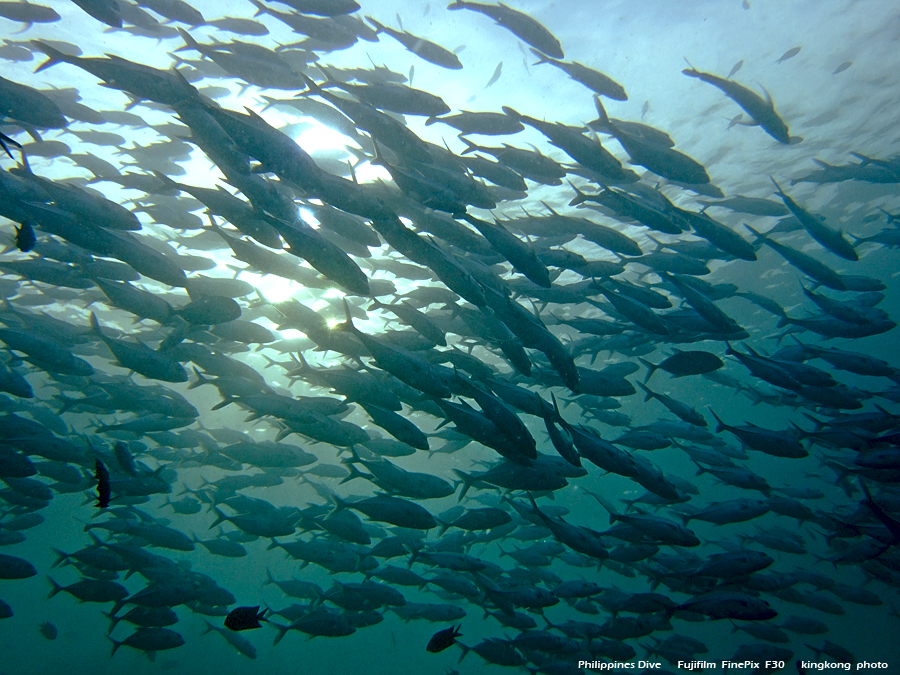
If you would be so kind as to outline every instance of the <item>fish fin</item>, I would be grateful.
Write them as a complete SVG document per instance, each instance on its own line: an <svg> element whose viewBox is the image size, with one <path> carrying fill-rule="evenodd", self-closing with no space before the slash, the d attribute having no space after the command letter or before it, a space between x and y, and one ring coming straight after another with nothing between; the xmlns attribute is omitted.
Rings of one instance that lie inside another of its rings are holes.
<svg viewBox="0 0 900 675"><path fill-rule="evenodd" d="M103 338L104 337L101 330L98 320L94 312L91 312L90 319L91 332Z"/></svg>
<svg viewBox="0 0 900 675"><path fill-rule="evenodd" d="M501 110L506 115L511 117L517 121L521 120L522 116L520 113L511 107L507 106L502 106Z"/></svg>
<svg viewBox="0 0 900 675"><path fill-rule="evenodd" d="M313 80L303 73L299 73L299 74L306 84L309 90L308 92L303 92L306 94L322 94L322 90L320 86L313 81Z"/></svg>
<svg viewBox="0 0 900 675"><path fill-rule="evenodd" d="M384 31L385 29L384 25L369 16L366 16L365 19L372 25L375 30L376 34Z"/></svg>
<svg viewBox="0 0 900 675"><path fill-rule="evenodd" d="M598 94L594 94L593 97L594 103L601 122L608 127L610 126L610 121L605 109L602 103Z"/></svg>
<svg viewBox="0 0 900 675"><path fill-rule="evenodd" d="M771 110L774 111L774 103L769 93L763 85L757 82L757 83L764 94L768 105Z"/></svg>
<svg viewBox="0 0 900 675"><path fill-rule="evenodd" d="M184 41L185 45L177 50L178 51L188 49L192 49L200 51L200 46L194 38L184 29L180 27L177 27L178 32Z"/></svg>

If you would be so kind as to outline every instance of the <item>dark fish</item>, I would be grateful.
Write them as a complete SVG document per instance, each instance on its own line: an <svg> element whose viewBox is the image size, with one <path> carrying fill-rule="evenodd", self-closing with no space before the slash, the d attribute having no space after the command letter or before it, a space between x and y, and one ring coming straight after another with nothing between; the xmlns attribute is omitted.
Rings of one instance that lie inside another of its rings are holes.
<svg viewBox="0 0 900 675"><path fill-rule="evenodd" d="M109 348L121 366L139 373L148 378L169 382L184 382L188 380L187 373L181 364L154 350L140 343L134 344L109 338L102 332L95 314L91 313L91 329Z"/></svg>
<svg viewBox="0 0 900 675"><path fill-rule="evenodd" d="M463 110L453 115L431 118L426 121L426 126L438 121L455 128L463 134L500 135L514 134L525 128L518 117L504 113L484 112L471 112Z"/></svg>
<svg viewBox="0 0 900 675"><path fill-rule="evenodd" d="M336 17L352 13L360 9L360 5L354 0L278 0L289 6L298 12L305 14L309 14L330 17Z"/></svg>
<svg viewBox="0 0 900 675"><path fill-rule="evenodd" d="M446 7L450 10L467 9L487 15L529 45L553 58L564 59L564 53L559 42L544 26L528 15L513 9L503 4L495 5L490 5L462 0L456 0Z"/></svg>
<svg viewBox="0 0 900 675"><path fill-rule="evenodd" d="M747 88L730 80L696 70L692 68L681 71L686 75L700 79L717 87L733 100L750 115L753 120L775 139L784 144L791 144L792 140L789 134L787 126L776 112L770 96L766 93L766 99L762 98Z"/></svg>
<svg viewBox="0 0 900 675"><path fill-rule="evenodd" d="M142 627L125 639L120 641L109 638L113 644L112 655L123 645L145 652L151 661L155 661L156 652L176 648L185 644L184 638L178 633L167 628L157 627Z"/></svg>
<svg viewBox="0 0 900 675"><path fill-rule="evenodd" d="M342 328L356 335L367 348L379 366L416 389L441 398L449 398L451 391L447 383L447 378L444 372L416 355L400 347L393 346L362 333L353 324L349 306L345 301L346 321Z"/></svg>
<svg viewBox="0 0 900 675"><path fill-rule="evenodd" d="M58 635L58 630L53 624L48 621L44 621L40 624L39 631L44 638L50 641L55 640Z"/></svg>
<svg viewBox="0 0 900 675"><path fill-rule="evenodd" d="M29 3L11 2L0 2L0 16L11 21L16 21L26 23L26 29L31 27L32 23L50 23L58 21L61 19L60 15L52 8L41 5Z"/></svg>
<svg viewBox="0 0 900 675"><path fill-rule="evenodd" d="M230 611L225 619L224 624L227 628L233 631L240 631L253 629L262 627L260 621L266 621L265 616L269 609L264 609L261 613L259 605L252 607L238 607Z"/></svg>
<svg viewBox="0 0 900 675"><path fill-rule="evenodd" d="M675 377L681 377L712 372L721 368L724 364L717 355L704 351L682 351L675 349L675 353L657 365L650 363L642 358L638 358L648 369L644 382L646 383L657 369L665 370Z"/></svg>
<svg viewBox="0 0 900 675"><path fill-rule="evenodd" d="M747 228L756 236L757 242L761 241L775 250L792 265L825 286L834 290L847 290L846 284L841 276L825 264L809 255L780 243L775 240L745 224Z"/></svg>
<svg viewBox="0 0 900 675"><path fill-rule="evenodd" d="M68 122L55 102L50 98L36 89L0 77L0 109L6 117L30 126L52 129L60 129L66 127Z"/></svg>
<svg viewBox="0 0 900 675"><path fill-rule="evenodd" d="M397 83L379 83L360 85L354 85L338 81L331 76L328 70L323 68L324 72L330 83L337 87L349 92L361 100L376 108L403 114L421 115L428 117L435 117L451 112L450 108L440 97L428 92Z"/></svg>
<svg viewBox="0 0 900 675"><path fill-rule="evenodd" d="M26 253L33 250L37 243L37 239L34 231L31 225L28 221L23 221L16 229L15 242L17 247L21 252Z"/></svg>
<svg viewBox="0 0 900 675"><path fill-rule="evenodd" d="M841 64L834 70L832 74L835 75L845 71L853 65L853 61L846 61Z"/></svg>
<svg viewBox="0 0 900 675"><path fill-rule="evenodd" d="M776 64L780 64L782 62L794 57L801 51L802 47L798 46L790 49L783 54L776 62ZM735 73L730 73L729 77Z"/></svg>
<svg viewBox="0 0 900 675"><path fill-rule="evenodd" d="M385 26L367 15L366 20L373 25L377 33L385 32L402 44L410 51L426 61L447 69L462 69L463 65L459 60L456 54L437 44L420 37L401 30L399 31Z"/></svg>
<svg viewBox="0 0 900 675"><path fill-rule="evenodd" d="M109 506L111 495L110 475L104 464L99 459L95 459L95 479L97 482L97 502L95 506L98 508L105 508Z"/></svg>
<svg viewBox="0 0 900 675"><path fill-rule="evenodd" d="M194 26L206 23L201 13L183 0L141 0L137 4L142 7L149 9L162 16L173 21L184 23L191 26Z"/></svg>
<svg viewBox="0 0 900 675"><path fill-rule="evenodd" d="M708 184L710 179L704 167L691 157L667 147L657 144L631 132L628 128L612 122L607 115L604 107L600 101L599 96L595 95L594 100L601 122L616 138L628 154L634 164L638 164L663 177L690 185Z"/></svg>
<svg viewBox="0 0 900 675"><path fill-rule="evenodd" d="M0 579L25 579L36 575L37 571L31 563L21 558L4 554L0 554Z"/></svg>
<svg viewBox="0 0 900 675"><path fill-rule="evenodd" d="M462 635L460 630L462 624L441 630L434 634L429 641L426 647L427 652L438 653L450 647L456 643L456 639Z"/></svg>
<svg viewBox="0 0 900 675"><path fill-rule="evenodd" d="M545 55L535 49L531 49L532 53L540 59L534 65L545 63L551 63L568 74L570 78L582 84L596 93L615 100L623 101L628 100L627 94L622 86L604 74L588 67L578 62L567 62L558 60Z"/></svg>
<svg viewBox="0 0 900 675"><path fill-rule="evenodd" d="M32 43L47 55L48 59L35 70L38 72L62 62L78 66L115 88L125 91L135 96L168 105L175 105L189 101L197 101L200 97L198 91L180 75L129 61L120 57L86 58L68 55L46 42L36 41Z"/></svg>
<svg viewBox="0 0 900 675"><path fill-rule="evenodd" d="M859 259L852 245L843 236L843 232L833 230L827 226L822 218L807 211L786 194L782 190L776 181L772 180L776 187L777 193L782 199L787 207L800 222L809 234L814 239L831 252L846 260L855 261Z"/></svg>

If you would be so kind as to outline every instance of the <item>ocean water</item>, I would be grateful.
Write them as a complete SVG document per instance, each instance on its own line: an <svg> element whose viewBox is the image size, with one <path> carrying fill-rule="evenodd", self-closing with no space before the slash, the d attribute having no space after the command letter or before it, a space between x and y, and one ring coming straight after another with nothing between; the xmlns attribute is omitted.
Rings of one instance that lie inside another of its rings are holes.
<svg viewBox="0 0 900 675"><path fill-rule="evenodd" d="M851 153L884 160L898 156L898 15L891 3L879 2L550 2L522 0L508 3L546 26L560 41L566 57L603 72L626 88L628 101L602 100L611 118L643 123L670 134L676 149L700 162L723 194L775 200L771 176L803 207L824 217L831 227L863 239L892 226L883 212L900 212L898 182L795 182L821 168L814 159L839 166L859 162ZM185 645L158 653L154 662L124 646L111 658L106 604L82 603L64 592L50 599L48 575L65 586L81 578L71 565L51 569L57 549L69 553L91 545L83 525L113 519L94 507L93 484L83 492L55 493L39 526L25 531L26 539L0 551L32 562L38 574L23 580L0 580L0 598L12 607L15 616L0 621L0 673L225 672L411 673L501 672L473 652L459 664L458 646L436 655L424 651L430 636L451 622L404 621L384 607L384 621L344 637L311 639L293 630L276 646L270 626L242 633L257 648L255 661L205 631L205 619L221 627L223 617L205 617L184 606L175 607ZM289 135L330 172L351 161L360 184L391 180L388 171L363 159L352 139L287 106L267 107L264 96L288 100L301 92L251 86L189 50L172 27L184 27L199 43L239 40L272 49L304 39L271 15L256 16L266 35L239 35L209 23L227 17L250 19L257 10L251 2L191 2L209 24L127 30L107 27L71 3L45 0L62 18L28 27L0 17L5 43L33 49L32 60L3 60L2 77L40 90L75 88L82 104L101 113L127 110L144 122L92 124L71 119L66 129L38 129L39 135L132 172L159 171L182 183L210 188L225 181L199 148L164 165L123 151L163 142L176 117L165 105L137 103L73 65L61 64L33 73L45 57L29 40L63 41L78 46L85 57L115 55L164 70L176 64L192 83L227 110L250 108ZM801 500L816 516L805 522L771 512L748 522L720 525L693 520L688 525L703 545L689 549L663 546L653 559L634 565L631 578L604 566L573 567L557 557L547 569L564 581L581 579L628 593L659 592L682 604L691 594L651 582L650 567L679 554L698 556L697 564L740 545L769 554L775 563L757 575L814 572L838 583L873 591L883 602L877 606L855 604L800 580L794 588L838 602L845 613L837 616L762 592L779 617L762 623L779 624L790 614L825 622L827 635L790 635L791 660L813 661L826 639L849 650L857 660L900 666L897 642L897 586L873 579L858 562L831 564L843 546L872 541L867 535L831 537L838 519L878 526L856 481L858 450L806 440L809 456L792 460L751 451L736 463L763 477L771 487L820 489L824 497ZM590 91L550 64L539 64L522 41L481 13L449 10L440 2L362 2L356 17L366 16L455 50L464 68L450 71L419 58L387 35L340 49L318 49L318 64L338 69L386 67L417 88L442 96L452 111L495 111L505 105L537 120L581 126L598 117ZM710 351L724 360L723 372L743 385L742 392L700 376L677 378L658 370L648 385L699 411L716 431L710 409L730 425L750 423L791 434L795 424L812 431L808 413L824 420L861 412L897 414L897 387L891 379L853 374L810 359L856 393L860 410L837 410L802 401L748 373L718 337L682 344L654 335L645 348L576 353L579 332L556 319L605 316L587 302L536 302L541 318L585 369L633 363L628 381L643 383L646 371L637 356L658 364L675 348ZM73 410L58 415L66 427L53 433L104 451L121 439L148 471L163 468L172 495L154 494L136 508L190 536L211 539L212 512L178 516L164 503L186 492L219 501L207 482L262 470L226 471L205 461L202 446L176 457L151 438L96 430L135 416ZM235 597L231 607L263 605L277 611L294 602L265 580L299 578L322 586L363 581L362 573L332 573L314 564L304 567L261 539L245 544L250 555L238 559L152 547L146 549L212 578ZM187 274L232 278L244 265L202 228L207 220L200 205L100 181L89 186L134 211L143 225L139 237L215 262L214 268ZM303 356L318 368L356 362L319 350L297 330L279 330L271 304L296 299L335 325L344 320L342 288L314 288L247 269L237 276L254 287L254 294L237 298L243 317L300 343ZM8 302L19 311L40 311L87 330L91 311L104 327L156 344L171 331L111 307L96 288L64 292L9 272L1 280L21 280ZM713 260L706 280L767 296L795 318L820 313L800 288L808 277L765 245L754 262ZM677 419L657 401L645 402L641 392L617 398L629 425L616 429L587 413L593 398L517 375L505 358L479 344L471 352L504 378L561 402L562 417L570 424L584 423L612 442L629 428ZM609 514L587 491L600 494L619 509L645 492L637 483L584 462L587 473L537 504L568 509L565 521L601 532L609 527ZM529 180L527 194L500 200L493 214L507 220L546 213L545 207L617 228L651 253L660 241L698 240L693 235L667 236L592 210L567 206L575 194L569 184L543 185ZM800 229L772 237L814 257L840 273L872 277L886 285L877 309L898 316L895 251L876 242L856 244L858 263L837 258ZM643 659L682 672L642 647L677 634L701 640L710 650L696 658L720 662L744 645L761 643L728 620L691 621L676 612L671 629L624 640ZM733 80L770 96L795 142L782 145L758 127L728 124L744 111L717 88L682 74L688 60L696 69L724 77L741 61ZM687 503L650 511L679 522L678 511L725 500L768 498L701 474L685 452L674 446L654 451L626 449L698 488ZM258 441L275 441L279 428L272 418L253 419L235 404L213 411L221 399L214 387L187 388L197 379L187 362L191 382L163 385L183 395L201 412L191 430L235 429ZM431 449L391 460L402 467L456 481L456 471L474 472L502 458L476 441L451 453L452 441L433 435ZM731 346L768 354L794 343L774 316L737 295L715 302L750 335ZM449 603L465 609L460 642L470 647L488 638L513 639L518 633L484 614L491 601L438 596L433 588L397 587L409 602ZM269 347L220 342L217 347L258 371L278 393L322 397L327 391L289 378L269 360L285 363L290 356ZM61 393L78 398L78 384L64 383L34 366L13 362L34 389L35 399L3 398L4 410L42 422L41 412L59 410ZM629 161L618 141L601 132L603 146L640 175L643 190L660 189L676 206L696 212L712 198L678 186ZM808 331L793 334L806 344L860 352L898 367L893 330L864 338L826 340ZM295 474L279 485L239 491L280 507L327 507L329 502ZM534 148L570 167L573 161L531 126L510 136L470 136L480 146ZM403 258L386 244L354 260L370 279L393 282L397 298L424 284L377 268L378 261ZM35 174L82 184L93 175L62 154L43 158L37 145L28 158ZM357 328L372 336L402 326L363 297L348 294ZM404 122L423 139L460 154L465 148L453 128L408 114ZM466 552L509 571L522 566L500 553L529 543L508 538L472 545ZM752 242L744 223L765 233L778 219L711 207L710 214ZM294 434L283 441L315 454L319 465L346 467L348 451ZM127 375L95 337L72 349L102 374ZM649 268L633 261L619 278L665 290L676 306L687 304ZM807 554L774 551L755 540L777 527L802 538ZM376 493L371 482L310 476L343 499ZM608 621L607 609L588 616L563 601L542 613L548 622ZM520 525L525 522L494 491L471 488L462 507L504 507ZM193 230L141 209L162 202L194 213ZM402 414L428 434L439 434L440 417L407 404ZM138 284L178 306L189 301L184 291L143 277ZM39 257L15 251L13 223L1 220L2 261ZM543 454L556 455L540 419L519 412ZM897 500L891 482L864 479L888 515ZM565 247L594 261L620 258L580 238ZM388 437L356 404L344 418L376 437ZM457 505L455 495L417 502L436 516ZM124 145L97 145L86 131L119 133ZM12 121L0 130L23 145L32 138ZM138 574L117 580L134 594L147 584ZM600 189L572 171L567 178L589 194ZM38 630L42 620L54 623L59 636L50 642ZM471 340L450 330L447 344L468 350ZM819 288L817 292L849 303L856 294ZM0 532L19 509L1 504ZM553 286L582 281L573 271L563 271ZM111 636L121 642L133 631L122 621ZM432 304L428 314L449 322L449 311ZM741 444L725 431L714 434L736 450ZM528 350L535 365L550 370L541 353ZM373 522L373 532L383 538L393 526ZM576 666L579 656L557 654L553 659ZM514 489L508 496L527 507L525 492ZM430 569L416 561L410 568L427 578ZM434 528L424 541L433 546L442 539ZM321 70L311 65L306 74L321 83ZM382 562L406 567L409 555ZM470 207L475 216L489 221L491 212ZM882 558L896 566L895 545ZM93 472L93 455L86 455L83 471ZM504 279L522 279L505 264ZM278 541L313 537L300 531ZM135 385L155 384L134 374ZM0 319L15 324L8 307Z"/></svg>

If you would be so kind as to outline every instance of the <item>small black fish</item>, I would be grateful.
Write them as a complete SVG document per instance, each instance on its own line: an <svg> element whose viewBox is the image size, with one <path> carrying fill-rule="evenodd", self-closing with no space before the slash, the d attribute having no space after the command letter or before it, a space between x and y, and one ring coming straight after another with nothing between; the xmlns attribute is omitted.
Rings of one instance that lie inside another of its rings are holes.
<svg viewBox="0 0 900 675"><path fill-rule="evenodd" d="M223 624L232 631L240 631L254 629L261 627L260 621L266 621L265 616L267 609L260 612L260 606L252 607L237 607L228 614Z"/></svg>
<svg viewBox="0 0 900 675"><path fill-rule="evenodd" d="M39 631L46 639L51 641L56 639L58 635L58 630L53 624L48 621L43 621L39 627Z"/></svg>
<svg viewBox="0 0 900 675"><path fill-rule="evenodd" d="M37 242L36 235L30 223L26 221L16 228L15 242L18 249L24 253L30 252L35 246Z"/></svg>
<svg viewBox="0 0 900 675"><path fill-rule="evenodd" d="M438 653L452 646L456 642L456 638L462 635L459 631L462 624L441 630L434 634L430 640L426 648L428 652L434 653Z"/></svg>
<svg viewBox="0 0 900 675"><path fill-rule="evenodd" d="M97 481L97 486L98 500L95 506L98 508L105 508L109 506L111 493L110 484L109 473L107 469L98 458L95 462L95 478Z"/></svg>

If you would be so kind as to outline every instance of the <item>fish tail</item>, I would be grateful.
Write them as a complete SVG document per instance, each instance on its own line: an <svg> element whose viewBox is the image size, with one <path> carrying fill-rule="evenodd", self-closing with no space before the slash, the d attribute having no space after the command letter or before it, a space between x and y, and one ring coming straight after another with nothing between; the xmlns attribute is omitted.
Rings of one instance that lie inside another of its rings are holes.
<svg viewBox="0 0 900 675"><path fill-rule="evenodd" d="M118 641L108 636L107 636L113 644L112 650L111 653L111 658L123 643L122 641Z"/></svg>
<svg viewBox="0 0 900 675"><path fill-rule="evenodd" d="M618 518L618 514L615 509L613 505L607 500L599 495L589 490L585 490L586 492L597 500L610 515L610 524L614 523L617 518Z"/></svg>
<svg viewBox="0 0 900 675"><path fill-rule="evenodd" d="M717 422L717 426L716 433L720 433L726 430L727 426L719 417L714 410L710 406L710 412L713 416Z"/></svg>
<svg viewBox="0 0 900 675"><path fill-rule="evenodd" d="M211 624L208 620L204 620L205 624L206 624L206 628L201 635L204 635L213 631L217 628Z"/></svg>
<svg viewBox="0 0 900 675"><path fill-rule="evenodd" d="M328 495L329 500L333 503L335 507L331 514L337 513L351 505L333 493Z"/></svg>
<svg viewBox="0 0 900 675"><path fill-rule="evenodd" d="M225 396L222 401L211 408L212 411L216 411L225 407L236 401L235 397L229 396ZM258 416L249 418L252 419L258 419ZM193 386L199 386L199 382ZM189 389L193 387L189 387Z"/></svg>
<svg viewBox="0 0 900 675"><path fill-rule="evenodd" d="M112 631L121 619L121 618L116 616L111 612L108 613L104 612L100 612L105 616L110 619L110 627L108 633L111 633Z"/></svg>
<svg viewBox="0 0 900 675"><path fill-rule="evenodd" d="M180 187L178 183L166 175L161 172L156 170L152 170L153 175L160 180L160 188L166 190L167 192L173 189L180 191Z"/></svg>
<svg viewBox="0 0 900 675"><path fill-rule="evenodd" d="M177 51L189 49L200 51L200 46L197 42L184 28L178 27L177 29L180 35L185 43L184 47L179 48Z"/></svg>
<svg viewBox="0 0 900 675"><path fill-rule="evenodd" d="M299 73L302 78L310 91L306 93L321 94L323 90L313 80L303 73Z"/></svg>
<svg viewBox="0 0 900 675"><path fill-rule="evenodd" d="M531 65L537 65L547 63L553 63L553 58L549 57L537 50L533 48L529 48L529 51L539 60Z"/></svg>
<svg viewBox="0 0 900 675"><path fill-rule="evenodd" d="M588 196L577 187L570 181L567 181L572 188L576 192L576 196L569 202L569 206L576 206L583 203L587 200Z"/></svg>
<svg viewBox="0 0 900 675"><path fill-rule="evenodd" d="M53 597L63 590L63 587L58 584L54 579L48 575L47 577L51 584L53 588L47 597L48 599Z"/></svg>
<svg viewBox="0 0 900 675"><path fill-rule="evenodd" d="M229 519L217 506L212 506L212 510L216 515L217 518L209 528L212 529L223 522Z"/></svg>
<svg viewBox="0 0 900 675"><path fill-rule="evenodd" d="M269 624L273 626L278 630L278 634L273 642L273 646L278 644L285 636L290 628L290 626L284 626L278 623L272 622L270 620Z"/></svg>
<svg viewBox="0 0 900 675"><path fill-rule="evenodd" d="M655 395L644 383L638 382L638 386L645 391L645 397L644 402L651 400Z"/></svg>
<svg viewBox="0 0 900 675"><path fill-rule="evenodd" d="M471 650L473 649L459 642L456 642L460 647L462 649L462 653L458 661L459 664L468 654ZM453 4L458 4L457 2Z"/></svg>
<svg viewBox="0 0 900 675"><path fill-rule="evenodd" d="M269 13L269 9L262 3L257 0L251 0L252 4L258 9L254 15L254 18L258 17L261 15Z"/></svg>
<svg viewBox="0 0 900 675"><path fill-rule="evenodd" d="M192 383L188 386L188 390L193 389L200 386L204 384L210 383L213 381L209 378L206 378L195 366L193 369L198 379L196 382Z"/></svg>
<svg viewBox="0 0 900 675"><path fill-rule="evenodd" d="M353 463L353 461L358 461L351 459L345 459L340 461L348 465L349 475L343 478L339 483L339 485L343 484L357 478L366 478L366 475L359 471Z"/></svg>
<svg viewBox="0 0 900 675"><path fill-rule="evenodd" d="M659 366L648 361L642 358L643 357L638 357L638 359L648 370L644 380L645 385L649 381L650 377L658 370Z"/></svg>
<svg viewBox="0 0 900 675"><path fill-rule="evenodd" d="M32 44L42 51L47 55L48 59L37 67L34 72L37 73L59 63L68 61L71 58L62 52L47 44L38 40L32 40Z"/></svg>
<svg viewBox="0 0 900 675"><path fill-rule="evenodd" d="M459 495L458 502L462 501L468 491L472 486L475 480L473 476L457 469L452 470L460 477L463 488Z"/></svg>
<svg viewBox="0 0 900 675"><path fill-rule="evenodd" d="M60 550L55 548L50 549L58 556L56 561L51 565L51 569L57 567L69 558L69 555Z"/></svg>
<svg viewBox="0 0 900 675"><path fill-rule="evenodd" d="M471 152L477 151L482 149L481 147L473 143L467 139L461 134L457 137L466 145L466 149L459 154L464 155Z"/></svg>
<svg viewBox="0 0 900 675"><path fill-rule="evenodd" d="M765 234L759 232L749 225L743 222L744 227L750 231L754 235L755 239L752 245L756 246L759 244L767 242L767 238Z"/></svg>

